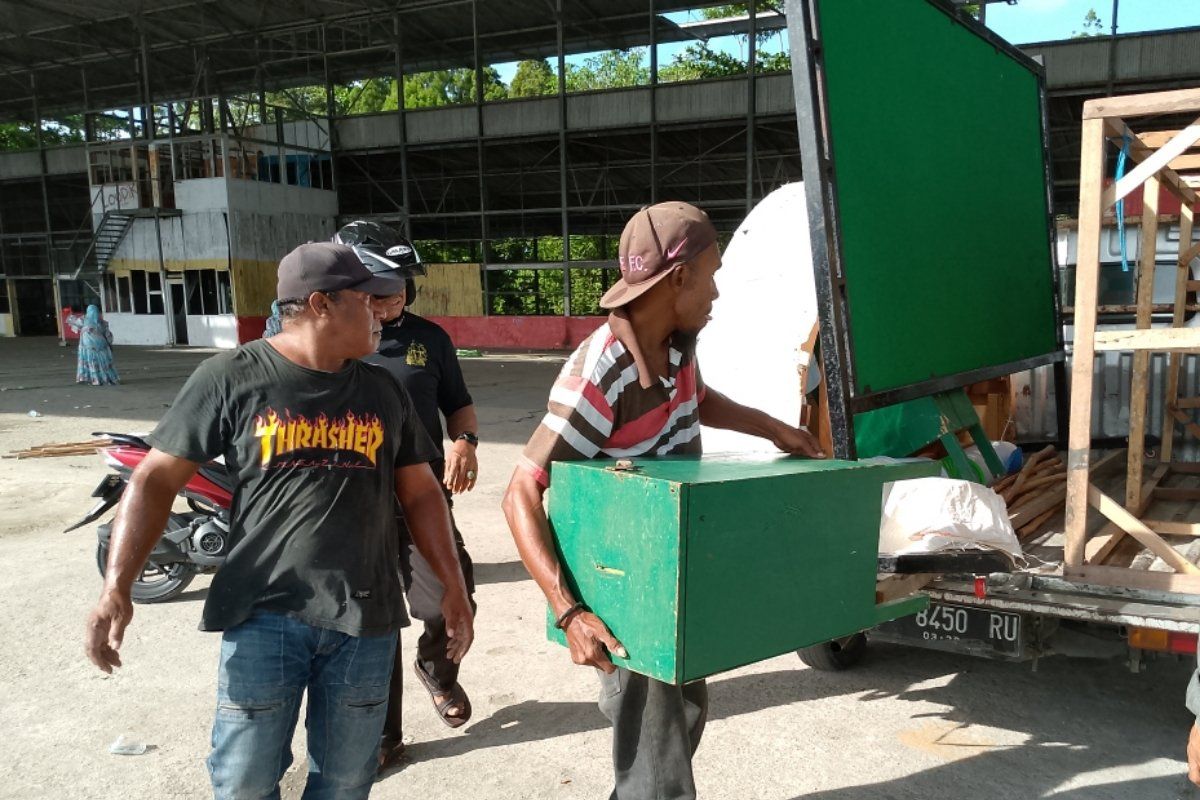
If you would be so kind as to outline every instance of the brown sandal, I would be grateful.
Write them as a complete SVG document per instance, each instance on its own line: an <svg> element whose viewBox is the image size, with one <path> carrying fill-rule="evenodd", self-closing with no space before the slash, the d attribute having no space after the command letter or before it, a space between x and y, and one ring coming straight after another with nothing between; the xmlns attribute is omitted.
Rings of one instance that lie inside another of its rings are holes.
<svg viewBox="0 0 1200 800"><path fill-rule="evenodd" d="M446 694L421 667L418 661L414 661L413 665L414 671L421 683L429 694L439 718L450 728L459 728L471 718L472 708L469 698L461 685L457 681L448 692L449 697L439 703L436 699L438 695ZM452 716L447 713L449 709L456 706L461 709L461 714L457 716Z"/></svg>

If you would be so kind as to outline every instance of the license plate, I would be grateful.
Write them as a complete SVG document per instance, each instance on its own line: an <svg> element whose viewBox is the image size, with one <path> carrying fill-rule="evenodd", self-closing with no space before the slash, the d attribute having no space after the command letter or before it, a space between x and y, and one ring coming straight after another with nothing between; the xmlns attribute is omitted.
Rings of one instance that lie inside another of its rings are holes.
<svg viewBox="0 0 1200 800"><path fill-rule="evenodd" d="M999 653L1016 656L1020 655L1022 642L1022 620L1019 614L967 606L931 602L927 608L916 614L878 625L878 630L883 633L927 642L934 646L941 644L946 646L963 645L965 650L982 645Z"/></svg>

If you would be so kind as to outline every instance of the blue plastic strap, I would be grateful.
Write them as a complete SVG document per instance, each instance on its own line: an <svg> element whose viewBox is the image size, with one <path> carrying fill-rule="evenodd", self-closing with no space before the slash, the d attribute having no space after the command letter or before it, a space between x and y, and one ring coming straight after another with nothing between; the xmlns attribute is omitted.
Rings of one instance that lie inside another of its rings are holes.
<svg viewBox="0 0 1200 800"><path fill-rule="evenodd" d="M1127 243L1125 225L1124 198L1116 202L1116 213L1121 257L1122 271L1127 273L1131 270L1127 254ZM1127 130L1123 137L1123 144L1117 160L1116 168L1115 181L1119 182L1124 175L1130 147L1131 139Z"/></svg>

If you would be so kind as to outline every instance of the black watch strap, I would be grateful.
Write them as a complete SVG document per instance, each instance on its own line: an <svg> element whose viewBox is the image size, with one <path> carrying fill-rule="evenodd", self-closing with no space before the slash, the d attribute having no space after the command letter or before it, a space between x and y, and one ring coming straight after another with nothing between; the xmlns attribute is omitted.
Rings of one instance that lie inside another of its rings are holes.
<svg viewBox="0 0 1200 800"><path fill-rule="evenodd" d="M455 441L461 440L466 441L473 446L478 446L479 440L476 434L471 432L463 432L456 437Z"/></svg>

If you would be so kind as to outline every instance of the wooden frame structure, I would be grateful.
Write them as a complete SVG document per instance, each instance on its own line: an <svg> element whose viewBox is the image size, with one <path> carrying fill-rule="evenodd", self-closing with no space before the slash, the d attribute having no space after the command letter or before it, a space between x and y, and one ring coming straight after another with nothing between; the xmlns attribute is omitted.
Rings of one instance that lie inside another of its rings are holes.
<svg viewBox="0 0 1200 800"><path fill-rule="evenodd" d="M1171 463L1172 443L1177 423L1189 434L1200 437L1200 427L1185 414L1185 408L1200 408L1200 398L1179 398L1179 375L1183 353L1200 353L1200 328L1184 327L1188 292L1200 290L1200 282L1191 279L1191 262L1200 255L1200 246L1192 244L1200 178L1180 173L1200 169L1200 155L1187 153L1200 142L1200 88L1159 93L1105 98L1086 102L1083 107L1080 197L1070 415L1064 575L1069 579L1098 584L1200 594L1200 568L1179 554L1161 535L1200 535L1200 526L1156 522L1143 518L1155 498L1200 500L1200 490L1160 488L1170 471L1200 472L1200 465ZM1094 355L1104 351L1133 351L1128 458L1124 504L1106 495L1089 482ZM1096 331L1099 265L1104 213L1141 187L1143 196L1136 294L1136 330ZM1166 189L1181 200L1180 231L1171 327L1151 328L1160 189ZM1144 458L1151 353L1170 352L1160 461L1148 464ZM1175 572L1151 572L1104 565L1105 560L1127 534L1171 567ZM1185 114L1196 119L1182 129L1135 133L1125 119ZM1136 166L1112 184L1105 186L1105 155L1110 143L1125 148ZM1087 539L1088 506L1096 508L1109 522L1094 537Z"/></svg>

